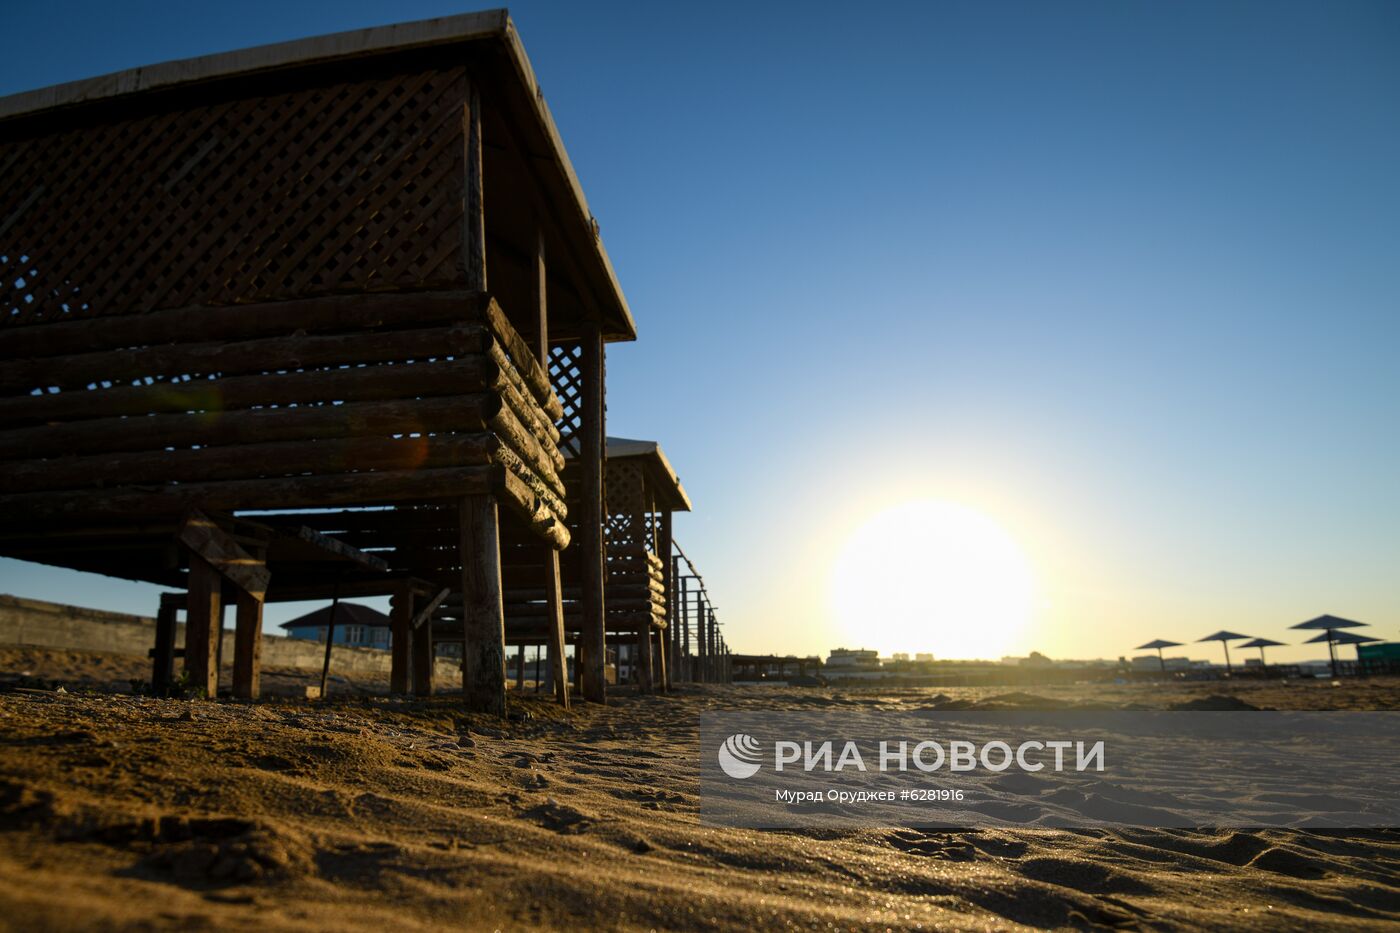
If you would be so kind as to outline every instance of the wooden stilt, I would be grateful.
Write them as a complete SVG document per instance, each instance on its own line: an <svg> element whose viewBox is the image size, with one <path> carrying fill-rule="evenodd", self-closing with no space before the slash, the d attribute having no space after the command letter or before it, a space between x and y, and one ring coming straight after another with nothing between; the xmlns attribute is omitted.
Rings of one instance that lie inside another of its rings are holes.
<svg viewBox="0 0 1400 933"><path fill-rule="evenodd" d="M548 547L545 569L546 596L549 625L549 653L555 696L558 703L566 709L570 706L565 643L562 591L560 576L559 552Z"/></svg>
<svg viewBox="0 0 1400 933"><path fill-rule="evenodd" d="M260 695L260 653L263 612L263 601L253 594L239 590L235 597L236 612L233 675L233 697L244 699L257 699Z"/></svg>
<svg viewBox="0 0 1400 933"><path fill-rule="evenodd" d="M525 686L525 646L522 644L518 646L516 658L516 689L521 692L524 692Z"/></svg>
<svg viewBox="0 0 1400 933"><path fill-rule="evenodd" d="M174 675L175 640L177 628L177 619L180 603L185 597L179 594L166 593L161 595L156 620L155 644L152 652L153 664L151 683L153 693L158 696L167 695L173 683Z"/></svg>
<svg viewBox="0 0 1400 933"><path fill-rule="evenodd" d="M340 598L339 585L337 581L330 608L328 621L320 683L320 699L324 701L328 698L329 686L329 674Z"/></svg>
<svg viewBox="0 0 1400 933"><path fill-rule="evenodd" d="M463 685L466 705L469 710L504 716L506 711L505 637L497 502L493 495L468 496L461 501L459 523L459 553L462 569L464 643L463 648Z"/></svg>
<svg viewBox="0 0 1400 933"><path fill-rule="evenodd" d="M192 552L190 559L185 647L185 666L192 689L208 698L216 698L218 685L217 640L221 634L222 606L221 596L222 578L218 571L207 561Z"/></svg>
<svg viewBox="0 0 1400 933"><path fill-rule="evenodd" d="M411 662L409 666L413 693L417 696L429 696L434 693L435 683L435 655L431 629L431 619L427 619L413 631L410 644Z"/></svg>
<svg viewBox="0 0 1400 933"><path fill-rule="evenodd" d="M580 526L580 558L583 564L582 587L582 609L583 623L579 643L583 650L582 693L587 700L603 704L606 700L605 574L606 558L603 531L605 493L603 483L605 451L604 370L605 365L603 335L597 323L586 326L582 341L581 373L582 389L580 470L582 475Z"/></svg>
<svg viewBox="0 0 1400 933"><path fill-rule="evenodd" d="M657 642L656 651L658 670L657 682L660 686L661 693L670 693L670 678L666 647L668 643L669 628L668 630L657 630L656 635Z"/></svg>
<svg viewBox="0 0 1400 933"><path fill-rule="evenodd" d="M394 694L406 694L410 691L412 680L413 657L415 594L411 583L404 582L392 596L390 620L391 634L391 665L390 692Z"/></svg>
<svg viewBox="0 0 1400 933"><path fill-rule="evenodd" d="M659 540L657 544L657 554L661 558L663 594L662 604L666 607L666 629L658 634L659 681L662 691L670 691L675 648L674 577L672 511L666 508L660 514Z"/></svg>
<svg viewBox="0 0 1400 933"><path fill-rule="evenodd" d="M636 644L637 655L634 659L634 665L637 671L637 679L639 692L644 694L651 693L654 686L653 677L652 637L649 625L640 631Z"/></svg>
<svg viewBox="0 0 1400 933"><path fill-rule="evenodd" d="M688 602L687 583L686 579L678 574L679 566L679 558L677 558L676 565L679 587L676 602L676 606L680 624L679 641L679 654L683 665L680 675L683 681L694 681L694 675L689 653L690 649L689 642L690 628Z"/></svg>

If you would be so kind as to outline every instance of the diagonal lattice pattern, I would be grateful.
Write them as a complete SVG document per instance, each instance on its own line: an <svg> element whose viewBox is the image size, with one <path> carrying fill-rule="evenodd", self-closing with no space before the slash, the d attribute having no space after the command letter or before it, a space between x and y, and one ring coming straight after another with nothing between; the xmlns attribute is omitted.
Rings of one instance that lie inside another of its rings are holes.
<svg viewBox="0 0 1400 933"><path fill-rule="evenodd" d="M462 281L463 104L467 96L465 70L458 68L340 83L133 115L96 114L53 131L15 127L0 145L0 326L168 308L275 300L347 291L399 289L452 284Z"/></svg>
<svg viewBox="0 0 1400 933"><path fill-rule="evenodd" d="M559 445L561 449L572 449L571 443L581 430L582 416L582 377L580 365L582 350L579 346L555 346L550 348L549 365L550 380L563 408L563 415L557 424L560 434Z"/></svg>

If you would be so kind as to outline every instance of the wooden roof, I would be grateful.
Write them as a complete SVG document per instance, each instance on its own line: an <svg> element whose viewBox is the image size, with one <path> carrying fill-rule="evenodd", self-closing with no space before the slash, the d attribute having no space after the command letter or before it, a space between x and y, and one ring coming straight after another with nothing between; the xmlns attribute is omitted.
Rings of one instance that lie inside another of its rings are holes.
<svg viewBox="0 0 1400 933"><path fill-rule="evenodd" d="M474 73L493 88L497 105L506 108L506 117L520 129L531 160L540 173L546 202L556 214L566 247L582 268L588 300L602 324L606 340L635 340L636 326L582 190L508 11L499 9L344 32L157 64L0 97L0 123L48 117L71 109L112 106L134 98L205 85L226 84L356 63L389 59L409 52L431 50L436 54L458 48Z"/></svg>
<svg viewBox="0 0 1400 933"><path fill-rule="evenodd" d="M607 440L607 460L613 460L637 458L644 461L649 481L666 507L674 511L691 511L692 504L677 475L659 444L654 441L629 439L609 436Z"/></svg>

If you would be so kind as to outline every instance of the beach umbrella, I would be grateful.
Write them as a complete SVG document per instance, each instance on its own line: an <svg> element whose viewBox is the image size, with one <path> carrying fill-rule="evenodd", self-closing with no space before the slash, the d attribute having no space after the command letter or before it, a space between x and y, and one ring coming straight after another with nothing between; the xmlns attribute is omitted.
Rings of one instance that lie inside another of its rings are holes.
<svg viewBox="0 0 1400 933"><path fill-rule="evenodd" d="M1158 654L1162 672L1166 673L1165 663L1162 654L1162 649L1169 647L1174 647L1182 645L1176 642L1160 639L1156 639L1138 647L1133 650L1156 650Z"/></svg>
<svg viewBox="0 0 1400 933"><path fill-rule="evenodd" d="M1264 651L1265 647L1280 646L1286 644L1265 638L1255 638L1237 647L1246 648L1258 648L1260 652L1261 665L1267 666Z"/></svg>
<svg viewBox="0 0 1400 933"><path fill-rule="evenodd" d="M1315 630L1321 630L1325 632L1329 650L1329 657L1333 676L1337 677L1336 658L1334 644L1336 640L1334 632L1350 628L1364 627L1368 624L1334 616L1329 614L1325 614L1308 621L1294 625L1292 629ZM1324 639L1317 638L1308 643L1319 642Z"/></svg>
<svg viewBox="0 0 1400 933"><path fill-rule="evenodd" d="M1329 652L1334 644L1350 644L1358 646L1357 655L1357 661L1360 662L1359 645L1381 641L1381 638L1361 635L1344 631L1339 632L1325 632L1304 643L1319 643L1325 640L1329 642ZM1334 655L1332 659L1334 677L1336 675L1336 660Z"/></svg>
<svg viewBox="0 0 1400 933"><path fill-rule="evenodd" d="M1248 639L1249 636L1223 630L1198 640L1197 644L1212 641L1221 641L1224 650L1227 668L1227 674L1232 674L1232 667L1228 650L1228 640Z"/></svg>

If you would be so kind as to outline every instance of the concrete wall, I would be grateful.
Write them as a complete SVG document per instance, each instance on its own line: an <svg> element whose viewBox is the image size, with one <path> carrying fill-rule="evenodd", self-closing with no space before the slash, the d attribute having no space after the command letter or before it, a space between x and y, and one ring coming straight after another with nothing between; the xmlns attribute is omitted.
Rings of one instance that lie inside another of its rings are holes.
<svg viewBox="0 0 1400 933"><path fill-rule="evenodd" d="M154 645L155 618L103 611L0 594L0 644L21 645L87 650L145 657ZM321 670L325 645L308 640L262 634L261 659L263 667ZM331 671L340 674L369 673L390 673L390 653L385 650L337 645L332 648ZM435 677L441 685L455 685L461 676L457 661L438 659ZM233 662L233 630L224 630L223 656L225 664ZM177 624L176 645L184 646L184 623Z"/></svg>

